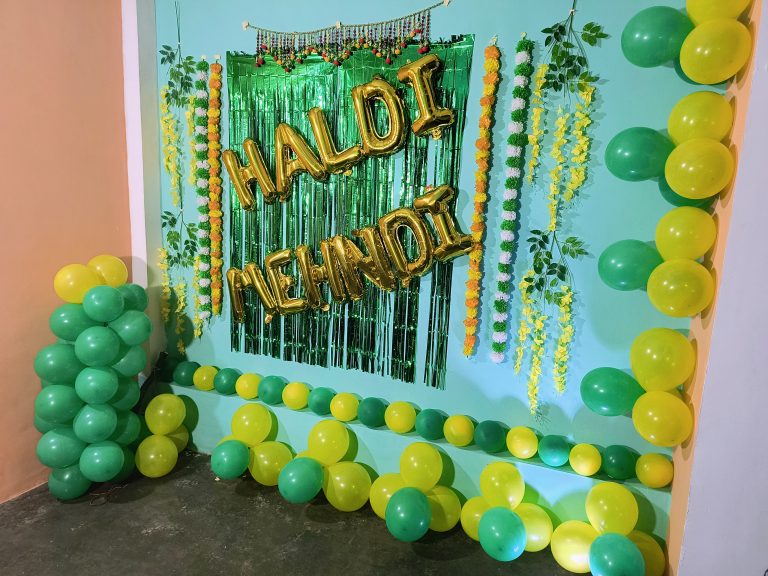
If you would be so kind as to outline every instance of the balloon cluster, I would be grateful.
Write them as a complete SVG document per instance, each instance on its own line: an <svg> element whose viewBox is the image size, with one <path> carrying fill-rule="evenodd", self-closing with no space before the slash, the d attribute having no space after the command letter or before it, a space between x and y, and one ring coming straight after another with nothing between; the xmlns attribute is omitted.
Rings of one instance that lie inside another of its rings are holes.
<svg viewBox="0 0 768 576"><path fill-rule="evenodd" d="M54 279L55 293L66 302L50 315L50 328L59 341L42 349L35 358L34 368L44 387L35 399L35 426L43 435L38 443L36 452L41 463L51 468L48 485L52 494L62 500L74 499L86 493L92 482L121 481L130 475L134 467L134 457L131 447L140 436L142 420L131 410L139 399L139 386L134 377L145 367L147 356L141 345L148 339L153 326L143 311L147 305L147 294L141 286L126 283L129 274L125 265L117 256L99 255L86 264L70 264L60 269Z"/></svg>
<svg viewBox="0 0 768 576"><path fill-rule="evenodd" d="M177 462L178 455L188 444L190 435L188 430L183 423L186 417L186 407L182 399L174 394L166 393L154 397L147 406L145 413L145 419L148 430L152 433L141 441L136 451L136 466L142 475L152 478L162 477L172 471Z"/></svg>

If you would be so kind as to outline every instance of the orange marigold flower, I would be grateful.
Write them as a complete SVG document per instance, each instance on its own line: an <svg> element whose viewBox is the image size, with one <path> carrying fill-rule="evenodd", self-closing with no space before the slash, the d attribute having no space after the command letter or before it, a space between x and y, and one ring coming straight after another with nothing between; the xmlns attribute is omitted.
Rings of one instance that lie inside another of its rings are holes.
<svg viewBox="0 0 768 576"><path fill-rule="evenodd" d="M491 143L490 143L489 139L480 137L476 141L476 148L480 150L489 150L490 148Z"/></svg>
<svg viewBox="0 0 768 576"><path fill-rule="evenodd" d="M493 45L489 45L491 46L486 47L484 53L485 57L491 59L498 59L500 56L500 52L497 46Z"/></svg>
<svg viewBox="0 0 768 576"><path fill-rule="evenodd" d="M490 72L483 76L483 82L486 84L497 84L499 81L499 77L498 73L494 72Z"/></svg>
<svg viewBox="0 0 768 576"><path fill-rule="evenodd" d="M495 95L486 95L481 98L480 101L481 106L489 106L489 107L494 105L496 99Z"/></svg>

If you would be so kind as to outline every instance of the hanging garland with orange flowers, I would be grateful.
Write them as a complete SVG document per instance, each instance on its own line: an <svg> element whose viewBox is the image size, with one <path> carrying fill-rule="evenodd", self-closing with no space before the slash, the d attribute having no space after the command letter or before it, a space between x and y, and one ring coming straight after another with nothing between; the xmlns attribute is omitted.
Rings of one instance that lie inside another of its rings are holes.
<svg viewBox="0 0 768 576"><path fill-rule="evenodd" d="M222 273L223 262L222 245L222 196L220 124L221 110L222 65L217 61L210 65L209 88L209 107L207 112L208 124L208 161L209 165L208 198L208 205L210 220L210 253L211 311L213 315L221 315L223 282Z"/></svg>

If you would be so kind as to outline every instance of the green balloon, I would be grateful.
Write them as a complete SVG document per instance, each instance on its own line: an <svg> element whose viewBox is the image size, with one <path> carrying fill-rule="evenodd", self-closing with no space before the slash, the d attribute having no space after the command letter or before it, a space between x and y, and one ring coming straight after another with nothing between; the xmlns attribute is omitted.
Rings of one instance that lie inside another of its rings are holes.
<svg viewBox="0 0 768 576"><path fill-rule="evenodd" d="M642 554L636 545L626 536L615 533L606 533L597 537L589 547L589 566L591 573L595 576L645 576L645 562Z"/></svg>
<svg viewBox="0 0 768 576"><path fill-rule="evenodd" d="M525 527L521 518L509 508L495 507L488 510L482 515L478 528L479 541L484 551L495 560L508 562L516 559L524 552L527 539Z"/></svg>
<svg viewBox="0 0 768 576"><path fill-rule="evenodd" d="M378 428L384 426L385 422L384 415L388 404L382 399L373 397L369 397L364 399L359 403L357 416L360 422L366 426L372 428Z"/></svg>
<svg viewBox="0 0 768 576"><path fill-rule="evenodd" d="M407 487L399 489L391 496L386 508L385 517L387 529L398 540L405 542L414 542L424 536L428 530L432 517L431 507L424 493L413 487Z"/></svg>
<svg viewBox="0 0 768 576"><path fill-rule="evenodd" d="M61 426L61 424L51 422L42 418L41 419L36 413L34 416L34 426L39 433L44 434L49 431Z"/></svg>
<svg viewBox="0 0 768 576"><path fill-rule="evenodd" d="M211 457L211 466L212 470L217 477L227 480L237 478L243 474L248 467L250 455L249 447L243 442L236 440L228 440L216 446L213 451Z"/></svg>
<svg viewBox="0 0 768 576"><path fill-rule="evenodd" d="M506 437L508 429L501 422L487 420L479 423L475 428L474 437L475 444L483 450L489 453L496 453L502 451L506 446Z"/></svg>
<svg viewBox="0 0 768 576"><path fill-rule="evenodd" d="M614 479L623 481L636 477L635 469L639 454L627 447L619 445L613 445L608 447L603 451L602 458L602 467L608 476Z"/></svg>
<svg viewBox="0 0 768 576"><path fill-rule="evenodd" d="M78 375L75 381L75 389L79 397L86 403L100 404L108 401L113 398L117 391L119 380L118 375L112 368L106 367L86 367Z"/></svg>
<svg viewBox="0 0 768 576"><path fill-rule="evenodd" d="M313 413L322 416L330 413L330 404L336 393L332 389L325 387L312 388L308 397L308 406ZM261 388L262 382L259 386L259 395L261 398Z"/></svg>
<svg viewBox="0 0 768 576"><path fill-rule="evenodd" d="M659 189L662 196L668 203L678 207L686 207L684 206L696 207L704 210L708 210L718 195L708 197L703 199L690 199L682 196L673 191L663 176L659 178Z"/></svg>
<svg viewBox="0 0 768 576"><path fill-rule="evenodd" d="M148 340L152 330L152 325L150 319L144 312L133 310L127 310L118 317L109 323L109 327L113 330L124 344L130 346L136 346Z"/></svg>
<svg viewBox="0 0 768 576"><path fill-rule="evenodd" d="M124 300L122 295L117 289L110 286L100 285L92 288L85 294L82 305L84 310L88 317L97 322L111 322L120 316L124 310Z"/></svg>
<svg viewBox="0 0 768 576"><path fill-rule="evenodd" d="M108 439L115 431L117 424L117 414L115 410L111 405L105 404L86 404L78 413L73 422L73 429L78 438L88 443L100 442Z"/></svg>
<svg viewBox="0 0 768 576"><path fill-rule="evenodd" d="M557 435L546 435L539 441L538 454L541 460L546 464L553 467L558 467L562 466L568 462L569 457L572 446L565 437Z"/></svg>
<svg viewBox="0 0 768 576"><path fill-rule="evenodd" d="M196 370L200 367L200 363L189 361L183 361L178 363L173 372L173 381L177 384L184 386L193 386L193 377Z"/></svg>
<svg viewBox="0 0 768 576"><path fill-rule="evenodd" d="M236 390L235 386L238 379L242 374L240 371L232 368L223 368L217 372L214 378L214 389L221 394L228 395L234 394Z"/></svg>
<svg viewBox="0 0 768 576"><path fill-rule="evenodd" d="M122 447L124 458L124 462L122 468L118 473L111 481L115 483L121 483L127 480L133 473L135 469L135 452L125 446Z"/></svg>
<svg viewBox="0 0 768 576"><path fill-rule="evenodd" d="M605 163L610 172L619 179L630 181L642 181L663 175L667 158L674 148L674 144L667 138L655 130L642 127L637 127L624 130L615 136L608 144L605 154Z"/></svg>
<svg viewBox="0 0 768 576"><path fill-rule="evenodd" d="M125 310L131 310L144 311L148 304L148 297L144 288L136 284L125 284L117 287L117 289L123 297L125 304Z"/></svg>
<svg viewBox="0 0 768 576"><path fill-rule="evenodd" d="M80 470L86 478L94 482L105 482L114 479L121 471L124 465L125 455L121 446L114 442L110 441L103 441L88 445L83 451L79 460Z"/></svg>
<svg viewBox="0 0 768 576"><path fill-rule="evenodd" d="M140 346L133 346L124 351L122 354L118 353L118 360L111 367L122 376L127 377L132 377L138 375L146 365L147 361L147 355L145 350Z"/></svg>
<svg viewBox="0 0 768 576"><path fill-rule="evenodd" d="M92 483L80 472L79 465L75 464L64 468L53 469L49 475L48 482L48 487L51 494L59 500L72 500L84 495L89 489Z"/></svg>
<svg viewBox="0 0 768 576"><path fill-rule="evenodd" d="M79 439L75 434L71 427L59 427L44 433L38 442L36 449L36 453L39 460L43 465L52 468L64 468L76 463L87 444Z"/></svg>
<svg viewBox="0 0 768 576"><path fill-rule="evenodd" d="M74 342L81 332L87 328L98 325L98 323L87 316L81 304L66 303L56 308L49 318L49 325L54 335L63 340Z"/></svg>
<svg viewBox="0 0 768 576"><path fill-rule="evenodd" d="M120 353L120 341L116 334L110 328L103 326L94 326L86 329L79 335L75 343L75 353L78 359L84 364L88 366L107 366L116 361Z"/></svg>
<svg viewBox="0 0 768 576"><path fill-rule="evenodd" d="M679 57L681 48L685 39L694 27L693 23L682 13L674 8L662 6L654 6L641 11L631 18L624 29L621 38L621 45L624 55L631 63L644 68L660 66L669 62Z"/></svg>
<svg viewBox="0 0 768 576"><path fill-rule="evenodd" d="M135 406L138 402L140 397L140 389L139 385L136 381L129 378L120 378L118 384L118 388L115 394L109 401L110 405L117 410L121 411L129 410Z"/></svg>
<svg viewBox="0 0 768 576"><path fill-rule="evenodd" d="M37 375L42 379L54 384L70 384L74 382L79 372L85 367L77 357L74 345L63 343L57 343L44 347L36 356L34 362L34 369Z"/></svg>
<svg viewBox="0 0 768 576"><path fill-rule="evenodd" d="M116 411L117 415L115 430L108 439L119 444L124 447L129 445L136 441L141 431L142 425L141 418L135 413L129 410Z"/></svg>
<svg viewBox="0 0 768 576"><path fill-rule="evenodd" d="M580 387L581 398L586 406L595 413L604 416L617 416L629 413L637 400L645 391L633 377L619 369L608 367L600 367L592 370L583 377Z"/></svg>
<svg viewBox="0 0 768 576"><path fill-rule="evenodd" d="M287 380L283 377L271 375L264 378L259 382L258 391L259 399L269 405L277 405L282 403L282 394L283 390L287 384Z"/></svg>
<svg viewBox="0 0 768 576"><path fill-rule="evenodd" d="M446 415L439 411L434 409L424 409L417 414L415 424L415 431L426 440L435 441L444 438L444 424L446 420Z"/></svg>
<svg viewBox="0 0 768 576"><path fill-rule="evenodd" d="M288 502L295 504L304 504L315 498L322 488L323 476L323 469L321 464L312 458L300 457L288 462L279 474L278 487L281 494Z"/></svg>
<svg viewBox="0 0 768 576"><path fill-rule="evenodd" d="M628 239L616 242L605 249L598 260L598 274L605 284L614 289L620 291L645 290L650 276L654 269L662 263L663 259L656 249L644 242L638 240Z"/></svg>
<svg viewBox="0 0 768 576"><path fill-rule="evenodd" d="M83 406L83 403L76 393L73 387L62 385L51 385L42 389L38 394L35 400L35 414L46 421L59 424L66 424L72 421Z"/></svg>

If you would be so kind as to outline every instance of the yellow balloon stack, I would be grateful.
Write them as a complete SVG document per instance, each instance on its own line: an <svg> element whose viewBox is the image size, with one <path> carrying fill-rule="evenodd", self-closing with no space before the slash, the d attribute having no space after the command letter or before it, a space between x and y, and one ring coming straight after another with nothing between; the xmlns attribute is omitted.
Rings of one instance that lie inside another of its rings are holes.
<svg viewBox="0 0 768 576"><path fill-rule="evenodd" d="M171 472L177 463L179 453L187 446L190 437L189 432L183 423L186 417L186 406L181 398L171 393L165 393L154 397L147 406L145 412L145 421L151 435L143 439L137 448L135 458L136 466L140 473L146 477L155 478L164 476Z"/></svg>

